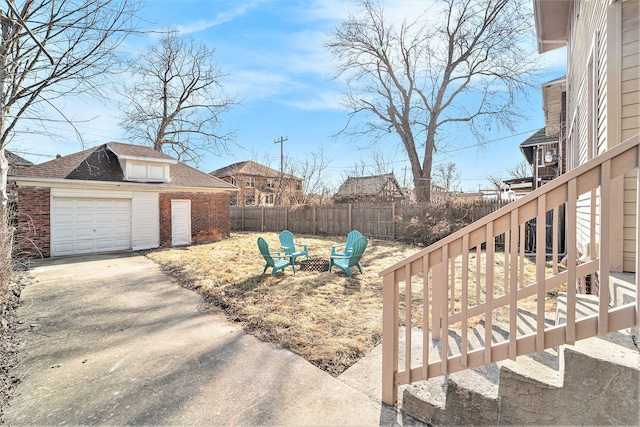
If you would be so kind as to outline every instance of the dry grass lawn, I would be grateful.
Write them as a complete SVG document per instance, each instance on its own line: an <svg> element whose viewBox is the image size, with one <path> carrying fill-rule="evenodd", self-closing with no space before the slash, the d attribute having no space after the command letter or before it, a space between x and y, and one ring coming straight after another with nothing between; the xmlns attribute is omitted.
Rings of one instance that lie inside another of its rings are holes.
<svg viewBox="0 0 640 427"><path fill-rule="evenodd" d="M300 271L299 262L305 258L298 258L295 276L290 268L278 272L275 277L262 273L265 263L257 248L257 238L262 235L269 244L271 252L279 250L278 233L232 233L231 238L218 242L181 248L162 249L148 252L147 256L161 266L184 286L198 291L211 303L221 307L232 320L242 322L246 330L265 341L271 342L290 350L333 375L338 375L348 368L380 342L382 333L382 279L377 275L380 271L417 252L421 249L400 243L378 240L370 240L362 260L363 275L354 268L351 280L340 268L330 272ZM328 258L333 244L344 243L347 237L333 237L296 235L296 243L308 244L310 258ZM421 323L421 292L416 288L412 296L416 325ZM501 262L496 254L496 265Z"/></svg>
<svg viewBox="0 0 640 427"><path fill-rule="evenodd" d="M371 240L361 261L363 275L353 268L353 278L349 279L342 270L334 269L333 273L301 271L297 264L295 277L290 268L278 272L275 277L262 273L265 263L257 248L257 237L262 236L268 242L272 251L278 251L279 245L277 233L265 233L258 234L232 233L231 238L218 242L181 248L172 248L149 252L147 256L156 262L185 286L199 291L210 302L223 308L230 318L243 323L246 329L264 341L273 342L298 354L333 375L339 375L381 341L382 327L382 282L378 272L416 252L419 248L387 241ZM296 235L296 243L307 243L310 257L328 259L332 244L344 243L347 238Z"/></svg>

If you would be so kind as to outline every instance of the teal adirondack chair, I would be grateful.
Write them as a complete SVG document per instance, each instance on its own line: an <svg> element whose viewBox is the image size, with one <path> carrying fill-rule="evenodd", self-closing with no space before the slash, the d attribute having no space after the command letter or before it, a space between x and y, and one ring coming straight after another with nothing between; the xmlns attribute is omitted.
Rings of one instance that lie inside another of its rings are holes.
<svg viewBox="0 0 640 427"><path fill-rule="evenodd" d="M290 257L286 256L281 256L279 252L270 252L268 244L261 236L258 240L258 246L260 251L266 262L263 272L263 275L269 267L273 267L272 268L271 276L275 276L275 273L279 270L284 270L287 266L291 266L295 276L295 266L292 262Z"/></svg>
<svg viewBox="0 0 640 427"><path fill-rule="evenodd" d="M283 230L279 235L280 246L283 251L284 249L285 256L291 257L291 263L294 264L297 257L304 256L308 259L308 252L306 244L299 244L294 242L294 236L289 230Z"/></svg>
<svg viewBox="0 0 640 427"><path fill-rule="evenodd" d="M340 244L332 245L332 249L331 256L346 255L351 254L353 245L358 238L362 237L362 234L357 230L352 230L347 236L347 242L344 244Z"/></svg>
<svg viewBox="0 0 640 427"><path fill-rule="evenodd" d="M331 272L333 266L337 267L345 271L348 277L352 278L351 267L356 266L362 275L362 268L360 264L360 260L367 246L368 240L364 237L360 237L353 243L351 255L332 255L330 258L330 264L329 271Z"/></svg>

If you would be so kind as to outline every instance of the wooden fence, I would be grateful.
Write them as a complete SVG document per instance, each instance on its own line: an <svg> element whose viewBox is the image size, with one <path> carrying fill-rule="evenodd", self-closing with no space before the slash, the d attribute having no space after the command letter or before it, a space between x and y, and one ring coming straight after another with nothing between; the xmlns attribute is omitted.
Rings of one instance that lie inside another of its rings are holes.
<svg viewBox="0 0 640 427"><path fill-rule="evenodd" d="M404 236L414 218L423 218L428 214L429 204L368 203L355 203L353 204L339 204L315 206L280 206L274 207L252 206L231 206L231 226L233 231L281 231L287 229L294 233L316 235L346 235L349 231L356 229L369 238L392 240L401 240ZM505 203L488 201L469 205L466 217L472 222L483 217L505 205Z"/></svg>

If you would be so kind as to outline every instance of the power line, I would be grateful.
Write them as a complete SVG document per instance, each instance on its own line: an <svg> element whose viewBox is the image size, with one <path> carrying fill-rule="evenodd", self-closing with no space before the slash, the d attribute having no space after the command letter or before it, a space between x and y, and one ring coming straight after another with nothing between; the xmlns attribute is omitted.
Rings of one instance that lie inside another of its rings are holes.
<svg viewBox="0 0 640 427"><path fill-rule="evenodd" d="M463 147L461 147L453 149L446 151L441 151L438 153L443 154L447 154L451 152L459 151L465 149L472 148L503 140L511 138L516 136L520 136L535 131L540 130L538 129L534 129L511 135L484 142L485 143L478 143Z"/></svg>
<svg viewBox="0 0 640 427"><path fill-rule="evenodd" d="M513 137L520 136L539 130L540 129L534 129L498 138L484 142L479 142L468 146L460 147L445 151L438 151L437 154L448 154L454 152L477 147L497 142L508 139ZM353 168L353 166L331 166L327 169L349 169ZM400 160L385 162L390 165L392 164L405 163L409 160L408 159ZM373 164L366 164L364 165L357 165L360 167L374 167L378 165ZM434 162L435 165L440 162Z"/></svg>
<svg viewBox="0 0 640 427"><path fill-rule="evenodd" d="M11 149L13 150L8 150L15 154L22 155L37 156L42 157L46 157L55 158L56 156L57 155L38 153L36 153L24 151L15 150Z"/></svg>

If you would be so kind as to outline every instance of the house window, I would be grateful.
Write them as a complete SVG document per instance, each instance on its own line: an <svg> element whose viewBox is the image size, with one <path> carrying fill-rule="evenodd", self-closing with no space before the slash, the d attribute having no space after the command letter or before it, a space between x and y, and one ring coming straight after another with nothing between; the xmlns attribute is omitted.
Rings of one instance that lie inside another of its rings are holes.
<svg viewBox="0 0 640 427"><path fill-rule="evenodd" d="M302 189L302 184L298 182L297 184L296 182L296 189L297 191L301 191Z"/></svg>
<svg viewBox="0 0 640 427"><path fill-rule="evenodd" d="M254 188L255 186L255 178L253 177L247 177L249 178L245 178L245 187L250 188Z"/></svg>
<svg viewBox="0 0 640 427"><path fill-rule="evenodd" d="M273 194L269 194L265 196L265 200L266 204L273 204L274 202L274 196Z"/></svg>
<svg viewBox="0 0 640 427"><path fill-rule="evenodd" d="M249 195L245 196L245 202L244 204L248 206L250 205L254 205L255 201L255 199L253 195Z"/></svg>
<svg viewBox="0 0 640 427"><path fill-rule="evenodd" d="M275 188L275 183L274 179L268 179L267 182L267 187L270 188Z"/></svg>
<svg viewBox="0 0 640 427"><path fill-rule="evenodd" d="M231 184L233 185L237 185L237 181L235 177L231 177Z"/></svg>
<svg viewBox="0 0 640 427"><path fill-rule="evenodd" d="M235 196L231 196L230 199L230 205L234 206L237 205L237 197Z"/></svg>

